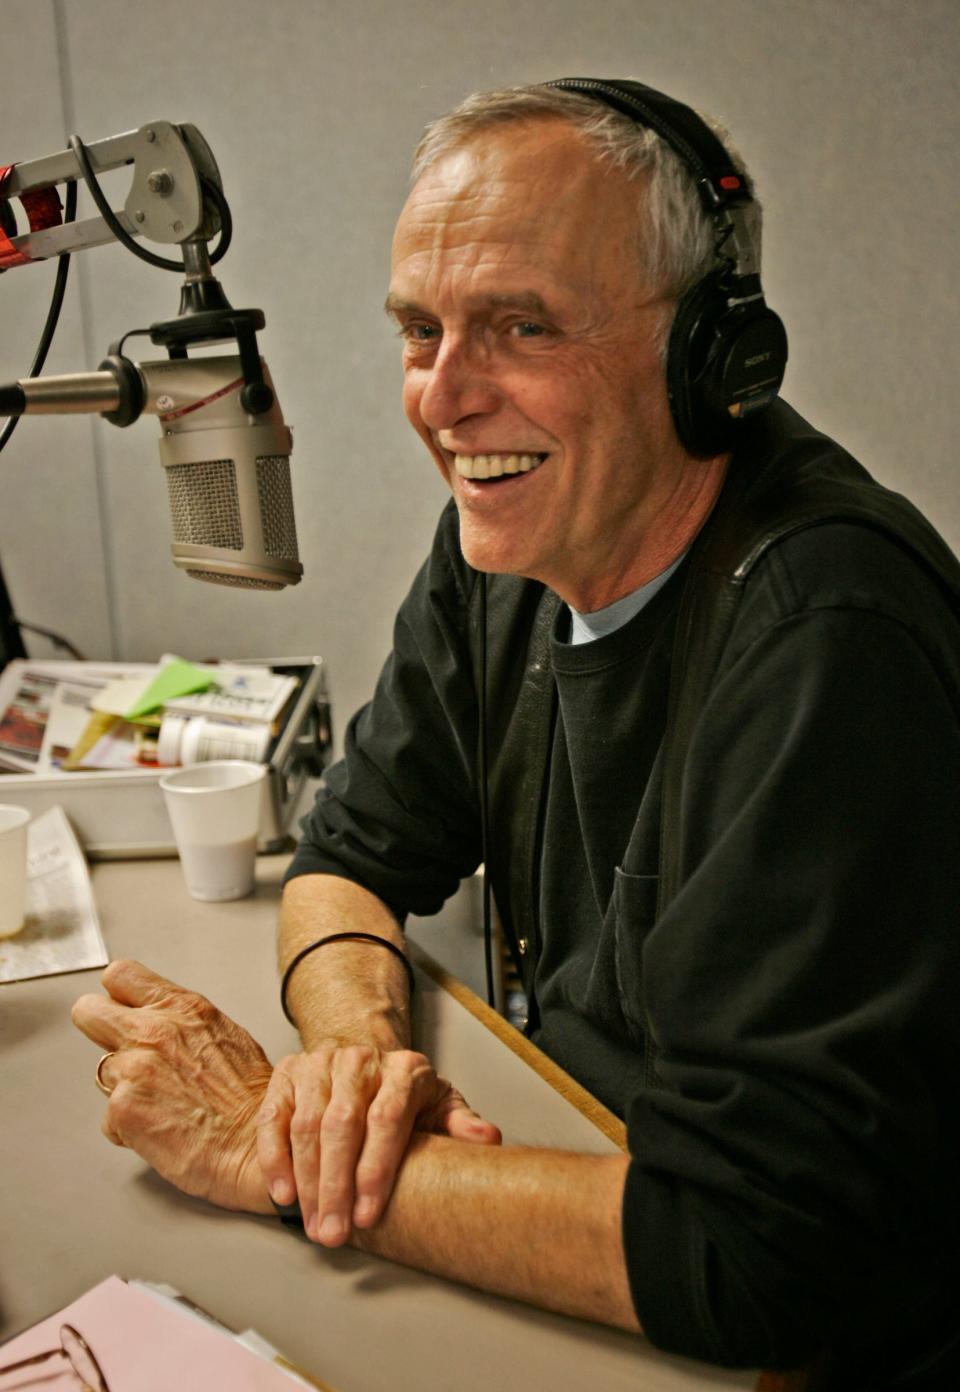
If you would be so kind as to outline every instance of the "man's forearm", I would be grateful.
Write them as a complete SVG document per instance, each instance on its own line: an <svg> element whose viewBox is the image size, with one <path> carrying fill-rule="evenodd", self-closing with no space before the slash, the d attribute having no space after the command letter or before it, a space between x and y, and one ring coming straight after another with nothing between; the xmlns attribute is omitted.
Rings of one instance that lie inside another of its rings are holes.
<svg viewBox="0 0 960 1392"><path fill-rule="evenodd" d="M287 1002L307 1050L331 1039L343 1044L372 1044L386 1051L410 1046L409 992L403 964L392 953L371 943L335 942L307 955L294 970L287 989ZM403 949L404 938L395 918L381 901L362 887L336 876L313 874L294 878L284 889L279 938L280 969L283 973L296 954L311 943L328 935L353 931L371 933Z"/></svg>
<svg viewBox="0 0 960 1392"><path fill-rule="evenodd" d="M356 1246L410 1266L558 1312L594 1320L635 1332L640 1331L629 1290L621 1237L622 1194L629 1159L622 1156L598 1157L516 1147L488 1150L438 1136L418 1135L410 1143L386 1214L374 1229L354 1232L351 1240Z"/></svg>

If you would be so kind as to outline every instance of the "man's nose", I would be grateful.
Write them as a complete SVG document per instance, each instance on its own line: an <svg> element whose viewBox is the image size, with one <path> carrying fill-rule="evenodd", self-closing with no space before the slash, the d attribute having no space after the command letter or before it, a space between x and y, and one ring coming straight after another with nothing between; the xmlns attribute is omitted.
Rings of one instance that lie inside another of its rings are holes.
<svg viewBox="0 0 960 1392"><path fill-rule="evenodd" d="M463 341L449 337L444 339L430 367L425 370L426 379L420 395L419 412L424 424L433 431L452 428L467 417L488 414L496 410L503 397L494 379L488 355Z"/></svg>

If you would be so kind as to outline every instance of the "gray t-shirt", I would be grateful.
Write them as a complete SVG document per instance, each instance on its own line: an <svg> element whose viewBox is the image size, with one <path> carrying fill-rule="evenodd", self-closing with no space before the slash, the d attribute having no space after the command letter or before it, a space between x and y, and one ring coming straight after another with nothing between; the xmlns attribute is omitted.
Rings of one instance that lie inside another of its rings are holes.
<svg viewBox="0 0 960 1392"><path fill-rule="evenodd" d="M571 622L567 641L572 645L590 642L610 634L627 623L648 603L667 581L683 560L684 552L667 568L644 585L604 608L588 613L582 613L569 606Z"/></svg>

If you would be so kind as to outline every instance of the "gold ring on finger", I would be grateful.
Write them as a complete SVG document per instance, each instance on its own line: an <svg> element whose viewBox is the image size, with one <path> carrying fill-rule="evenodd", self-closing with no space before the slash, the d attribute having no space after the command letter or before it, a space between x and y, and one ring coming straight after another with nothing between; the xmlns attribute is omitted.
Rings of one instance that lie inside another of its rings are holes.
<svg viewBox="0 0 960 1392"><path fill-rule="evenodd" d="M115 1051L103 1054L99 1060L95 1072L95 1079L96 1085L101 1092L108 1096L112 1094L113 1088L107 1086L103 1079L102 1072L104 1064L115 1056Z"/></svg>

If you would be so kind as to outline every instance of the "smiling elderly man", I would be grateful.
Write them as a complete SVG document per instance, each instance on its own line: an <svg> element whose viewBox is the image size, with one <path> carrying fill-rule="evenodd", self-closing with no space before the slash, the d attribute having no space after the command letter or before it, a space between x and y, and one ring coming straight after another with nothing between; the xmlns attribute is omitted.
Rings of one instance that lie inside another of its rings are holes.
<svg viewBox="0 0 960 1392"><path fill-rule="evenodd" d="M191 1193L259 1212L297 1200L309 1235L327 1246L348 1241L414 1265L552 1308L644 1332L661 1346L719 1363L789 1367L819 1360L829 1387L945 1387L955 1355L958 1134L953 1078L960 1047L957 905L960 900L960 572L921 517L777 400L786 341L759 288L759 216L744 173L693 113L636 84L574 82L477 96L427 130L395 236L388 308L403 338L405 411L453 493L427 560L398 616L393 652L312 812L286 885L281 940L284 998L306 1050L272 1068L252 1039L204 1002L131 963L107 969L109 999L86 997L75 1007L78 1025L110 1050L106 1131ZM404 915L435 912L484 853L499 909L523 972L532 1038L628 1122L629 1156L601 1158L509 1147L410 1046Z"/></svg>

